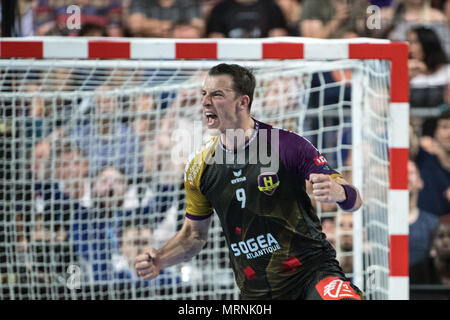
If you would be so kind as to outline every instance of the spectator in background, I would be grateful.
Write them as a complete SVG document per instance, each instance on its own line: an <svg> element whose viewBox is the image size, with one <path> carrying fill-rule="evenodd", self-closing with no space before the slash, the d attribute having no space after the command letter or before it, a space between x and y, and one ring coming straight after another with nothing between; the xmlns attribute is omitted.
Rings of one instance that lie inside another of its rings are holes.
<svg viewBox="0 0 450 320"><path fill-rule="evenodd" d="M55 179L59 184L62 192L68 197L77 201L86 203L88 207L87 200L88 202L87 195L89 191L88 181L87 181L89 170L89 161L84 156L81 150L76 147L72 142L65 142L58 140L54 151L55 159L53 162L50 158L49 165L53 165L51 169Z"/></svg>
<svg viewBox="0 0 450 320"><path fill-rule="evenodd" d="M78 36L95 37L106 37L108 36L107 29L103 26L91 23L87 23L87 24L82 25L79 33Z"/></svg>
<svg viewBox="0 0 450 320"><path fill-rule="evenodd" d="M436 129L434 135L435 141L434 148L430 148L427 152L420 143L419 139L414 135L410 135L410 157L417 163L422 178L424 182L424 186L419 194L418 207L423 210L427 211L438 216L446 215L450 213L450 110L446 110L437 118Z"/></svg>
<svg viewBox="0 0 450 320"><path fill-rule="evenodd" d="M198 29L199 34L203 34L204 30L204 22L202 18L200 5L194 0L132 0L130 4L128 22L127 20L129 31L133 37L160 37L169 38L174 22L181 21L186 21L191 26Z"/></svg>
<svg viewBox="0 0 450 320"><path fill-rule="evenodd" d="M385 27L387 32L386 32L385 36L394 41L407 41L408 32L411 28L419 26L426 26L432 29L437 34L448 57L450 57L450 34L447 19L442 11L431 6L431 0L405 0L401 1L397 0L394 5L394 10L384 17L384 21L388 21L389 25Z"/></svg>
<svg viewBox="0 0 450 320"><path fill-rule="evenodd" d="M180 275L169 270L161 270L159 278L148 281L141 280L136 274L134 266L135 260L139 253L143 250L150 247L155 246L154 234L153 233L154 225L147 219L138 218L124 221L123 226L121 229L120 243L121 255L115 258L112 262L115 266L115 270L120 270L121 273L127 276L128 284L134 284L137 288L155 285L162 287L166 285L178 284L182 281Z"/></svg>
<svg viewBox="0 0 450 320"><path fill-rule="evenodd" d="M216 4L213 8L208 18L206 25L206 36L212 38L258 38L282 36L288 36L286 20L279 6L272 0L225 0Z"/></svg>
<svg viewBox="0 0 450 320"><path fill-rule="evenodd" d="M294 112L300 108L299 104L302 98L303 91L298 88L302 86L301 81L304 79L299 79L296 77L281 77L283 78L278 78L263 80L261 82L261 94L257 97L261 99L261 108L255 111L258 118L267 119L272 125L285 128L290 131L298 132L298 116ZM285 113L291 113L291 117L286 117Z"/></svg>
<svg viewBox="0 0 450 320"><path fill-rule="evenodd" d="M133 110L134 118L131 124L131 127L138 138L142 145L144 161L143 160L144 170L147 173L152 173L157 171L158 157L159 153L156 144L156 116L157 112L156 107L156 103L153 97L147 94L133 96Z"/></svg>
<svg viewBox="0 0 450 320"><path fill-rule="evenodd" d="M326 217L321 219L322 232L326 234L326 238L335 249L336 247L336 222L335 217Z"/></svg>
<svg viewBox="0 0 450 320"><path fill-rule="evenodd" d="M357 36L365 33L366 25L366 10L369 4L367 0L304 0L302 3L302 12L300 26L301 32L301 36L305 37L322 38L342 38L343 34L350 32L356 32Z"/></svg>
<svg viewBox="0 0 450 320"><path fill-rule="evenodd" d="M276 0L276 2L282 11L287 23L288 36L301 36L300 27L300 20L302 7L301 0Z"/></svg>
<svg viewBox="0 0 450 320"><path fill-rule="evenodd" d="M73 143L62 138L54 140L50 136L45 139L37 142L33 150L32 163L31 167L32 175L36 179L35 192L35 203L42 209L37 209L40 213L50 203L52 199L69 201L70 199L85 206L89 206L89 198L90 188L87 184L89 168L89 161L85 157L81 150ZM52 183L45 182L52 178Z"/></svg>
<svg viewBox="0 0 450 320"><path fill-rule="evenodd" d="M353 272L353 213L343 212L339 214L337 220L339 224L339 246L340 250L338 250L340 264L344 272L348 274Z"/></svg>
<svg viewBox="0 0 450 320"><path fill-rule="evenodd" d="M450 1L448 0L441 0L440 3L440 9L444 14L445 15L447 20L447 24L450 24Z"/></svg>
<svg viewBox="0 0 450 320"><path fill-rule="evenodd" d="M436 227L438 222L437 216L424 210L419 209L417 205L419 193L423 188L423 182L420 176L420 173L415 162L410 160L408 163L408 178L409 200L409 264L410 268L428 257L431 248L432 234Z"/></svg>
<svg viewBox="0 0 450 320"><path fill-rule="evenodd" d="M417 264L410 269L410 284L439 284L450 285L450 216L448 215L440 218L436 229L432 238L432 245L429 256L420 263Z"/></svg>
<svg viewBox="0 0 450 320"><path fill-rule="evenodd" d="M98 0L94 1L82 0L39 0L35 11L35 35L41 36L45 35L56 34L75 36L79 35L80 29L72 28L68 23L68 19L71 19L72 11L67 9L74 4L80 8L80 21L81 25L88 24L94 24L106 28L108 36L115 37L120 37L123 35L122 28L122 5L120 0Z"/></svg>
<svg viewBox="0 0 450 320"><path fill-rule="evenodd" d="M23 265L29 271L23 271L31 274L36 277L36 281L43 283L55 283L59 281L58 276L65 274L68 266L76 261L76 257L72 253L68 237L69 224L73 215L86 209L87 204L86 197L89 193L89 187L86 188L88 168L88 162L83 156L82 152L69 142L60 140L54 141L39 145L44 147L47 157L42 165L46 167L44 176L38 178L32 189L34 199L29 207L25 206L16 208L19 221L27 221L27 237L20 241L21 246L16 249L19 255L29 255L29 260L36 263L27 263ZM49 178L54 178L53 182L43 182Z"/></svg>
<svg viewBox="0 0 450 320"><path fill-rule="evenodd" d="M171 37L177 39L192 39L201 38L202 36L200 29L186 20L181 19L181 20L176 21L172 24L170 34Z"/></svg>
<svg viewBox="0 0 450 320"><path fill-rule="evenodd" d="M161 156L161 163L160 170L166 174L162 183L171 183L177 185L183 185L184 169L190 154L200 147L206 140L210 136L207 129L202 126L202 121L203 115L201 105L201 82L204 77L204 71L197 71L184 82L176 97L165 111L165 115L161 118L160 131L158 135L158 149Z"/></svg>
<svg viewBox="0 0 450 320"><path fill-rule="evenodd" d="M15 7L14 18L15 20L14 24L11 28L11 37L26 37L34 35L34 22L33 24L34 17L33 13L35 4L35 0L17 0L14 5ZM11 6L14 2L10 1L10 7L6 10L14 10ZM0 4L0 11L1 13L4 9L1 2ZM0 22L0 35L2 26ZM0 13L0 21L2 21L2 17Z"/></svg>
<svg viewBox="0 0 450 320"><path fill-rule="evenodd" d="M378 7L380 11L369 11L368 23L380 23L370 27L366 28L367 36L374 38L387 38L389 33L393 29L392 20L395 12L398 5L399 1L393 0L370 0L370 4ZM371 20L373 16L374 19L376 17L381 19L379 21ZM373 15L379 13L379 16Z"/></svg>
<svg viewBox="0 0 450 320"><path fill-rule="evenodd" d="M443 103L444 92L444 88L450 81L450 65L437 35L431 28L420 26L412 29L408 32L409 52L410 59L408 63L410 80L410 103L412 107L435 107Z"/></svg>
<svg viewBox="0 0 450 320"><path fill-rule="evenodd" d="M450 83L447 83L444 88L443 100L443 104L439 106L440 111L443 112L450 109Z"/></svg>
<svg viewBox="0 0 450 320"><path fill-rule="evenodd" d="M126 258L128 263L127 265L130 271L134 273L134 261L138 254L147 248L154 245L153 234L151 230L151 227L148 222L149 221L143 222L143 220L137 221L130 220L125 223L122 230L121 243L121 250L123 254ZM137 279L139 278L136 275L133 276Z"/></svg>
<svg viewBox="0 0 450 320"><path fill-rule="evenodd" d="M97 88L94 98L91 117L85 122L72 129L69 134L71 139L79 144L80 147L87 156L90 163L90 171L91 175L96 175L101 168L105 166L113 166L124 171L127 176L134 176L143 171L142 153L141 146L139 139L129 126L121 121L122 108L117 93L113 92L111 87L106 86L102 86Z"/></svg>
<svg viewBox="0 0 450 320"><path fill-rule="evenodd" d="M71 222L71 227L69 233L74 246L75 251L78 255L84 275L91 281L105 281L127 277L127 274L120 273L122 270L115 268L117 266L112 262L117 260L120 255L118 234L122 225L122 218L124 198L127 186L123 173L112 167L106 167L99 172L92 185L92 207L84 210L75 212L72 217Z"/></svg>

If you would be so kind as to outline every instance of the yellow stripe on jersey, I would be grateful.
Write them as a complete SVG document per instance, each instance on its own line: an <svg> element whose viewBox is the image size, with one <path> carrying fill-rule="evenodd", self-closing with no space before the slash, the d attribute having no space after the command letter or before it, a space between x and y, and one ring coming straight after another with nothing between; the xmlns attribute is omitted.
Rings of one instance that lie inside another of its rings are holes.
<svg viewBox="0 0 450 320"><path fill-rule="evenodd" d="M211 205L204 195L200 192L200 182L202 174L206 167L206 164L211 157L212 153L215 149L219 140L218 135L210 139L201 150L193 154L186 165L184 177L184 184L186 195L186 200L187 204L186 211L189 215L197 217L209 216L214 211Z"/></svg>

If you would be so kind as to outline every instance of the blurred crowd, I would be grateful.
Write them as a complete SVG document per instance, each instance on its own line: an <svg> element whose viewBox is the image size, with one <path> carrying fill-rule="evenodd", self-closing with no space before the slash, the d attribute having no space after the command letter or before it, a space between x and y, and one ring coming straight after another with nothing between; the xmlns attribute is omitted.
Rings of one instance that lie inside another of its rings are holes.
<svg viewBox="0 0 450 320"><path fill-rule="evenodd" d="M364 37L405 41L409 44L410 126L410 150L408 166L409 200L409 246L410 284L450 284L450 0L121 0L18 0L17 5L17 19L13 29L13 36L72 36L170 38L256 38L280 36L295 36L330 39ZM183 166L167 167L167 162L155 158L156 151L170 151L171 145L163 135L155 136L154 131L171 132L175 116L188 122L199 119L196 111L171 111L169 106L160 122L154 121L159 109L150 95L139 95L133 103L135 118L117 122L112 115L120 108L118 98L110 94L111 88L98 86L95 116L68 126L53 124L51 132L38 132L43 123L33 122L32 126L35 139L31 148L32 165L30 173L32 183L28 188L28 198L18 200L15 234L21 236L19 252L27 253L30 246L38 245L40 249L33 249L39 262L29 264L25 253L17 274L27 275L26 267L42 277L31 281L50 283L58 280L45 278L62 274L65 270L53 269L50 259L56 259L56 265L65 266L70 262L87 263L91 282L113 279L126 279L139 283L131 264L134 258L144 247L160 245L173 235L179 225ZM353 228L353 214L342 212L335 215L323 215L323 232L338 250L340 262L346 273L352 274ZM32 120L46 118L44 102L34 99L28 114ZM143 172L176 173L162 179L152 173L153 188L148 188L149 181L139 179ZM79 27L72 28L67 19L75 19L73 4L80 10ZM178 107L189 101L191 93L187 89L176 98ZM160 277L161 284L183 281L174 276ZM328 74L331 83L346 75L341 72ZM150 148L142 147L142 140L158 141ZM29 83L28 92L40 90ZM324 212L338 210L334 208L322 208ZM86 177L95 178L86 183ZM45 250L53 252L50 258Z"/></svg>

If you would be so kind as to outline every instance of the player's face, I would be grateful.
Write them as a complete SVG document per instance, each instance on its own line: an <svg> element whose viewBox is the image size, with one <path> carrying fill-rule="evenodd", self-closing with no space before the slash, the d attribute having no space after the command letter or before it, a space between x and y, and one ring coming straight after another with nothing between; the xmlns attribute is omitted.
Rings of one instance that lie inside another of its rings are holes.
<svg viewBox="0 0 450 320"><path fill-rule="evenodd" d="M238 120L238 109L240 102L240 96L233 89L233 82L231 77L227 75L218 75L216 76L207 76L204 82L203 87L201 92L202 98L203 115L205 116L208 129L217 129L223 132L227 129L234 129Z"/></svg>

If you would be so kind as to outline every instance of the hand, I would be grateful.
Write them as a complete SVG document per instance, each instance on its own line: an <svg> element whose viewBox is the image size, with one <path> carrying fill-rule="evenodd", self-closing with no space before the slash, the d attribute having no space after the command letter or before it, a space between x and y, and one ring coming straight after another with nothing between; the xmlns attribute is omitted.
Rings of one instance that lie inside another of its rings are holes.
<svg viewBox="0 0 450 320"><path fill-rule="evenodd" d="M152 248L135 258L135 267L137 275L144 280L150 280L158 276L161 269L159 254L155 249Z"/></svg>
<svg viewBox="0 0 450 320"><path fill-rule="evenodd" d="M311 182L313 190L313 194L316 201L328 203L332 203L341 202L346 200L346 196L344 188L331 177L331 176L323 174L314 174L310 174L309 182Z"/></svg>
<svg viewBox="0 0 450 320"><path fill-rule="evenodd" d="M410 79L411 79L420 74L424 74L427 72L427 68L424 62L421 61L416 59L409 59L408 62L408 74Z"/></svg>
<svg viewBox="0 0 450 320"><path fill-rule="evenodd" d="M346 3L345 1L340 1L342 2L337 1L336 3L335 1L335 14L333 19L339 22L341 22L345 20L349 17L351 9L351 6Z"/></svg>

